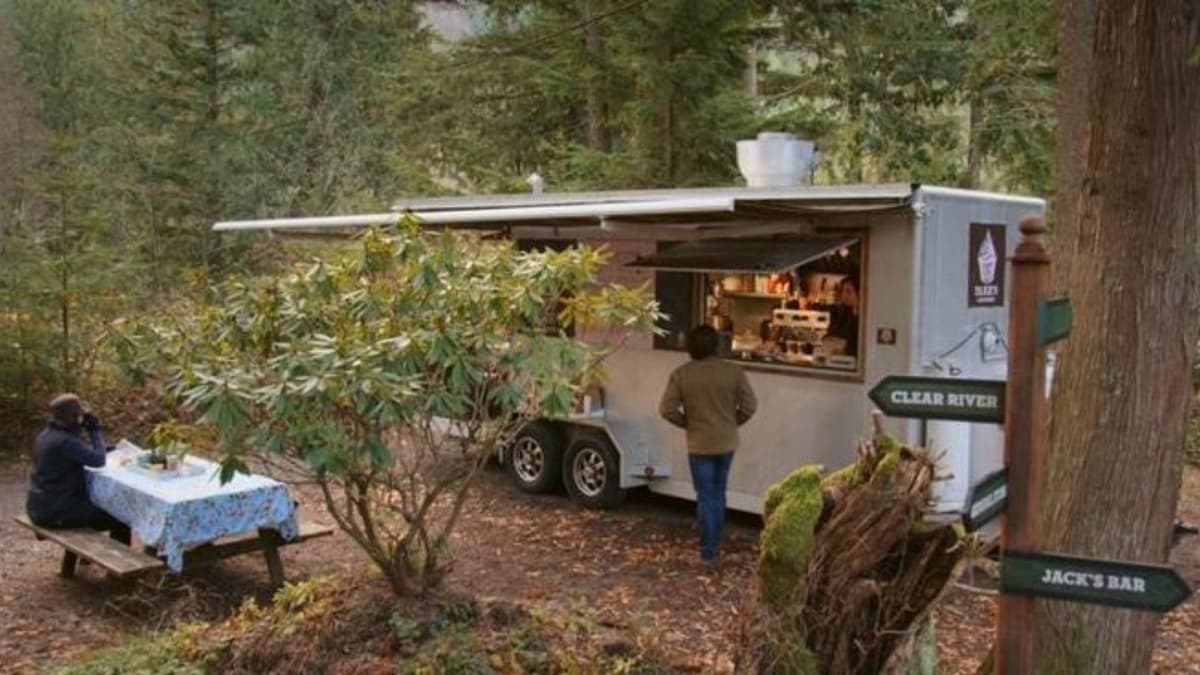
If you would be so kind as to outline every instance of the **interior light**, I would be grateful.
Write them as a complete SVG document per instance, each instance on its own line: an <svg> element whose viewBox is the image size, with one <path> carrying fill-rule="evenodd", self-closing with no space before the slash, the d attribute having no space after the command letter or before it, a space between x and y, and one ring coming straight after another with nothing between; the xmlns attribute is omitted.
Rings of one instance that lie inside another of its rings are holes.
<svg viewBox="0 0 1200 675"><path fill-rule="evenodd" d="M849 256L849 252L848 248L844 247L843 247L839 249L838 253L842 258L847 257Z"/></svg>

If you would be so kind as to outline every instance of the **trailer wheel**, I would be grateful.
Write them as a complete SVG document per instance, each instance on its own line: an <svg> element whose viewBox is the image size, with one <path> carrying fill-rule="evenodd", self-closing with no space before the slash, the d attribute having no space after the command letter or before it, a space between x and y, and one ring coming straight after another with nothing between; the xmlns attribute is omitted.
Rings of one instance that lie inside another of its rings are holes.
<svg viewBox="0 0 1200 675"><path fill-rule="evenodd" d="M572 501L587 507L605 509L617 507L625 498L625 491L620 486L619 455L607 440L586 435L578 438L567 449L562 468L563 482Z"/></svg>
<svg viewBox="0 0 1200 675"><path fill-rule="evenodd" d="M516 436L508 453L507 464L509 475L518 488L527 493L547 493L559 489L562 470L564 440L562 435L555 427L543 422L534 422L525 426Z"/></svg>

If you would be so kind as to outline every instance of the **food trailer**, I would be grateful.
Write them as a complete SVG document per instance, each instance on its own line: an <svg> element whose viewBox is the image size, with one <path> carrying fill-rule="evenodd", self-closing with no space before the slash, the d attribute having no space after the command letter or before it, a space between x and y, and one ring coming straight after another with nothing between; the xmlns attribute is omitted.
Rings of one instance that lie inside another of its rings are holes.
<svg viewBox="0 0 1200 675"><path fill-rule="evenodd" d="M601 281L648 286L667 315L662 334L628 341L606 362L607 378L570 419L539 420L523 430L503 458L515 484L532 492L562 489L581 504L605 508L617 504L628 489L640 487L681 498L694 498L682 433L659 418L657 404L670 372L688 359L682 340L687 328L705 322L720 331L722 355L745 367L760 404L756 416L740 430L742 441L729 480L728 505L734 509L761 513L766 489L802 464L818 463L834 470L854 460L859 441L870 434L872 408L867 392L885 376L895 374L1003 380L1006 365L1007 259L1017 243L1017 222L1023 215L1045 211L1042 199L914 184L746 187L567 193L537 193L402 200L387 214L218 223L218 230L363 226L395 222L400 213L412 213L428 226L496 230L525 248L564 247L577 242L606 246L612 254ZM936 510L959 512L972 484L1003 466L1002 427L993 424L887 419L884 427L905 441L939 451L945 479L937 484ZM583 339L607 340L606 333L581 330Z"/></svg>
<svg viewBox="0 0 1200 675"><path fill-rule="evenodd" d="M389 213L222 222L214 230L342 228L392 224L409 213L430 228L468 228L496 231L524 249L560 249L576 243L604 246L612 253L599 281L648 286L667 317L659 334L624 343L608 358L604 386L583 395L578 412L567 419L538 420L524 427L502 458L516 486L533 493L564 489L573 500L590 507L615 507L630 488L694 499L683 433L658 417L659 399L672 370L688 360L683 338L690 327L707 323L719 332L721 356L744 366L759 403L756 416L741 428L741 443L729 477L727 503L731 508L761 514L766 490L801 465L817 463L834 470L854 461L860 441L871 433L872 406L867 393L889 374L1003 380L1006 368L1007 260L1017 244L1019 218L1046 210L1042 199L916 184L809 186L818 155L814 144L787 133L765 132L737 143L737 163L748 186L547 194L537 173L530 177L533 193L400 200ZM1002 426L942 420L889 419L883 426L904 441L939 453L942 480L936 482L934 510L947 514L961 512L971 486L1004 466ZM612 341L606 330L579 330L575 336L592 341Z"/></svg>

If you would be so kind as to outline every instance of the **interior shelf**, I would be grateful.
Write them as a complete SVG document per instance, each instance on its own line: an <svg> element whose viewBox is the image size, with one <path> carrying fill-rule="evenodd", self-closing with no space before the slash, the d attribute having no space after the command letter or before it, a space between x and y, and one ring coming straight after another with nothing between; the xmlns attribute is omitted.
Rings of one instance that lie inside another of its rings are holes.
<svg viewBox="0 0 1200 675"><path fill-rule="evenodd" d="M763 299L781 300L786 298L787 296L783 294L771 293L743 292L739 291L722 291L722 297L754 298Z"/></svg>

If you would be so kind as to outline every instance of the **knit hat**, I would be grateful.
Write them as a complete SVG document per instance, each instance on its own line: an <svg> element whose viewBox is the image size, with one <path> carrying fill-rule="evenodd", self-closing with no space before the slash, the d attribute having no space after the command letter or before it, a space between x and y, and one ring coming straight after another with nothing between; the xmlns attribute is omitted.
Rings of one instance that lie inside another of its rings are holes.
<svg viewBox="0 0 1200 675"><path fill-rule="evenodd" d="M52 419L58 422L70 425L77 423L78 416L83 414L85 407L77 395L70 393L64 393L57 396L50 402L49 406Z"/></svg>

